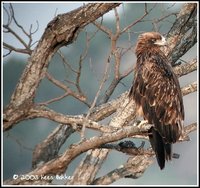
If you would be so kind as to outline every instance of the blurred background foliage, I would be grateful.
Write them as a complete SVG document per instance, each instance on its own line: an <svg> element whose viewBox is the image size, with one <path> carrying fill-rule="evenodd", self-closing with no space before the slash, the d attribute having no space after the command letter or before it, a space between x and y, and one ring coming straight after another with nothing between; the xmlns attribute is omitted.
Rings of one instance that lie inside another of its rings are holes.
<svg viewBox="0 0 200 188"><path fill-rule="evenodd" d="M12 178L13 174L24 174L31 170L32 152L35 146L49 135L51 131L57 127L57 124L46 119L37 118L33 120L23 121L3 135L3 179ZM142 177L136 180L132 179L122 179L114 183L115 185L120 184L160 185L164 184L181 185L195 185L197 182L197 133L192 133L190 142L179 143L174 146L174 151L182 156L178 160L174 159L172 162L167 163L165 170L160 171L156 163L149 168ZM94 37L90 41L87 55L82 64L80 85L83 92L87 97L87 100L90 104L93 100L99 87L99 84L103 76L106 61L110 52L110 40L106 34L99 30ZM147 3L148 10L154 8L144 19L145 21L138 23L127 32L121 35L117 43L119 48L128 48L131 44L133 47L122 57L120 69L122 72L135 64L134 45L139 33L143 32L155 30L152 20L158 19L165 15L174 12L178 12L183 4L179 3L174 5L166 3L154 4ZM19 79L27 63L27 56L13 54L3 59L3 108L7 105ZM84 52L86 47L86 37L91 36L97 31L97 27L92 24L90 24L82 30L74 43L60 49L66 60L74 69L78 69L80 57ZM144 3L125 3L116 9L119 11L121 28L125 27L144 14ZM47 106L58 112L72 115L86 113L88 109L86 105L77 100L72 97L68 97ZM48 72L56 78L64 83L69 85L66 80L75 81L75 75L68 67L63 64L59 55L55 54L51 61ZM42 81L37 91L36 103L43 102L62 95L63 91L54 85L45 78ZM99 176L103 175L123 163L129 157L113 150L109 155L98 175ZM196 92L184 97L184 102L186 114L185 125L189 124L196 121L197 115ZM132 83L133 74L131 74L120 82L111 97L111 99L115 98L129 89ZM168 32L176 17L172 15L156 25L160 33L165 34ZM115 32L115 22L114 11L110 11L103 19L103 25ZM109 77L104 86L98 99L100 101L113 78L114 74L114 59L111 59L109 73ZM79 141L80 137L79 133L74 133L61 148L61 153L66 150L69 145ZM82 154L73 161L67 170L66 175L71 176L84 154ZM180 79L182 87L192 81L196 80L196 72ZM188 61L195 57L197 53L196 45L181 59ZM21 5L15 4L12 6L17 9L21 6L21 15L24 9L31 4L22 3ZM88 137L97 133L88 130L87 135ZM4 36L4 40L11 40L8 36ZM39 29L40 37L43 29ZM35 3L33 9L37 7L37 3ZM58 4L55 3L54 12ZM32 15L23 15L28 18ZM67 9L70 10L70 2ZM138 139L136 143L142 143ZM41 17L45 12L41 12ZM71 89L76 89L71 85ZM22 24L21 20L17 20ZM48 10L48 3L46 7Z"/></svg>

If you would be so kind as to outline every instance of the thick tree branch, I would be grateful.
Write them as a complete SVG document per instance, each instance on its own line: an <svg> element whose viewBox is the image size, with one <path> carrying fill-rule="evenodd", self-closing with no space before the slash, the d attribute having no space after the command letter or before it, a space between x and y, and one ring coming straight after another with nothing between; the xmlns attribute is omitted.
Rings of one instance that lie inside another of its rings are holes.
<svg viewBox="0 0 200 188"><path fill-rule="evenodd" d="M72 135L73 131L74 132L76 131L72 127L64 125L61 124L41 143L37 144L35 148L34 148L32 160L32 168L37 168L37 165L40 165L45 163L53 159L58 156L58 153L60 149L63 144L68 138L68 137Z"/></svg>
<svg viewBox="0 0 200 188"><path fill-rule="evenodd" d="M100 166L104 163L105 157L108 153L108 150L106 149L93 149L95 150L90 150L88 151L86 156L84 160L82 160L79 166L74 173L73 178L69 181L66 182L67 185L73 185L75 181L76 183L77 184L81 185L86 184L91 184L91 182L94 178L95 179L97 173L99 169L95 166ZM91 162L91 158L93 158L92 165ZM81 167L81 171L80 169ZM97 156L99 157L96 157Z"/></svg>
<svg viewBox="0 0 200 188"><path fill-rule="evenodd" d="M148 153L143 155L139 155L134 157L130 157L127 162L116 169L101 177L94 180L91 184L94 185L107 185L112 183L122 178L131 178L136 179L142 176L145 171L153 162L149 157Z"/></svg>
<svg viewBox="0 0 200 188"><path fill-rule="evenodd" d="M91 149L99 148L100 147L104 144L120 140L125 138L139 135L143 135L145 131L147 133L149 129L152 125L149 125L145 122L141 122L139 125L135 126L126 126L111 133L105 133L100 136L96 136L82 141L76 144L71 145L63 154L54 159L50 161L45 163L34 170L28 173L27 175L36 175L39 177L43 177L46 175L56 175L61 174L65 172L68 166L73 159L82 153ZM97 159L92 161L96 164L95 166L92 162L92 164L90 164L91 162L89 157L87 156L85 160L89 160L90 168L93 168L94 171L97 171L96 165L103 165L102 164L102 162L108 150L104 149L97 149L89 153L93 158L94 151L98 152L98 156L101 155L101 161L98 161L98 157ZM194 123L185 127L185 132L183 138L180 139L180 141L188 141L188 134L193 131L197 129L197 125L198 124ZM12 180L8 180L3 183L6 184L10 184L14 185L21 184L34 184L34 180L32 181L24 179L20 179ZM150 151L148 152L142 152L142 150L139 156L143 160L142 156L148 156L153 154ZM91 183L91 178L93 181L94 175L98 172L94 172L94 173L89 174L90 178L87 178L88 183ZM140 168L146 169L149 165L140 165ZM85 170L85 174L82 173L83 178L87 172ZM134 152L128 153L131 154L135 154ZM135 167L131 169L134 171ZM145 160L141 161L145 162ZM36 182L38 182L39 178ZM69 183L71 184L73 181ZM149 156L148 159L149 161ZM84 181L86 180L81 180Z"/></svg>
<svg viewBox="0 0 200 188"><path fill-rule="evenodd" d="M113 104L112 112L116 111L117 115L113 117L109 125L110 126L101 125L96 122L97 121L101 119L101 117L91 114L92 119L96 120L94 121L84 117L84 115L75 116L65 115L56 112L52 110L45 107L39 106L34 106L33 108L29 109L29 112L25 119L42 118L46 118L62 124L68 124L72 126L76 129L80 129L80 124L81 126L85 123L86 123L86 127L92 129L100 131L105 133L108 132L112 132L116 130L116 129L128 124L132 120L136 117L135 116L134 102L127 97L128 93L127 91L126 93L120 96L122 97L116 100L120 100L120 104L118 104L118 101L114 100L113 101L109 103L108 107L109 109L110 104ZM196 91L197 87L197 83L195 81L193 84L189 84L189 85L182 88L183 95L185 95ZM106 110L104 108L101 115L103 116ZM119 107L118 105L120 105L120 109ZM97 107L97 109L99 108L101 107Z"/></svg>
<svg viewBox="0 0 200 188"><path fill-rule="evenodd" d="M68 127L64 125L60 125L59 127L55 129L51 135L53 135L53 137L48 136L42 143L38 144L38 145L34 150L32 163L34 167L36 164L40 163L41 160L45 162L49 161L49 156L44 155L42 149L43 150L46 151L47 149L50 156L55 156L58 154L53 150L58 150L56 149L59 148L61 144L64 139L70 135L67 134L63 135L63 129L66 129L67 132L70 132L70 129L74 131L73 127L75 126L69 127L68 125ZM97 107L93 108L90 114L89 119L96 122L101 120L109 116L116 111L118 104L119 106L120 101L126 97L127 93L126 93L124 94L123 94L118 98L112 101ZM103 127L99 125L100 126L96 127L100 131L101 129L101 132L111 132L115 130L111 128L106 126L107 127ZM51 140L56 140L56 141L58 144L55 149L54 148L55 145L53 141ZM98 158L99 163L101 163L104 161L100 159L102 158ZM52 148L52 152L48 149L51 148ZM90 151L89 151L90 153L92 152ZM107 151L106 149L105 152Z"/></svg>
<svg viewBox="0 0 200 188"><path fill-rule="evenodd" d="M102 148L113 149L123 153L125 153L129 155L142 155L147 154L151 156L152 156L156 153L153 152L153 150L148 150L144 149L145 142L143 141L139 147L135 147L137 146L133 142L129 140L130 141L123 141L119 143L115 144L105 144L100 147Z"/></svg>
<svg viewBox="0 0 200 188"><path fill-rule="evenodd" d="M80 143L71 145L61 156L59 156L55 159L48 162L29 173L27 174L30 175L38 175L38 176L51 174L52 175L61 174L65 172L68 166L73 159L82 153L87 151L91 149L97 148L103 144L123 139L124 138L135 135L140 134L143 132L147 131L149 127L145 125L146 126L139 126L141 127L133 126L125 127L115 132L115 134L111 133L105 133L98 137L99 136L92 137L92 138L81 141ZM22 184L27 181L25 180L26 181L19 179L12 181L12 184ZM7 183L11 183L8 180Z"/></svg>
<svg viewBox="0 0 200 188"><path fill-rule="evenodd" d="M176 75L179 77L186 75L192 72L197 70L197 60L196 58L190 61L191 62L183 63L182 65L174 67L174 69L173 69Z"/></svg>
<svg viewBox="0 0 200 188"><path fill-rule="evenodd" d="M181 89L183 96L187 95L196 91L197 91L197 82L196 81L192 83L187 85L188 86L186 86L182 88Z"/></svg>
<svg viewBox="0 0 200 188"><path fill-rule="evenodd" d="M186 3L181 10L177 16L177 19L176 19L167 36L169 47L166 53L171 59L172 61L172 65L175 65L175 62L195 44L197 40L196 18L197 12L197 3ZM189 38L186 39L188 40L184 40L184 37L189 30L191 30L192 27L192 34L188 35L191 37ZM184 49L179 48L182 46Z"/></svg>
<svg viewBox="0 0 200 188"><path fill-rule="evenodd" d="M103 150L103 153L98 151L99 150L95 150L91 152L93 153L87 153L87 155L83 162L81 163L73 175L73 178L67 183L71 185L76 184L89 184L95 179L91 179L95 177L98 171L103 163L101 162L97 163L96 164L94 160L91 159L97 159L98 162L99 160L99 156L101 159L105 159L107 156L109 152L109 150ZM128 100L130 99L127 97L128 92L127 94L122 96L124 96L117 107L116 113L114 117L111 120L108 126L109 127L114 127L120 130L121 130L123 126L124 126L129 122L135 118L135 113L134 104L132 100ZM88 160L88 155L90 155L90 164L89 166L86 162ZM84 169L87 168L87 170L84 175L83 173L82 175L82 169ZM94 166L92 169L91 166ZM137 128L139 128L138 125ZM148 127L147 125L146 128Z"/></svg>
<svg viewBox="0 0 200 188"><path fill-rule="evenodd" d="M32 54L15 90L12 96L9 104L5 110L4 115L5 120L4 127L4 131L9 129L16 123L20 121L25 117L29 110L28 110L33 104L33 100L35 96L36 90L42 78L44 77L50 61L52 57L59 48L63 46L71 43L75 40L80 29L92 22L113 8L119 6L119 3L98 3L94 4L88 4L75 10L68 13L59 15L53 20L48 24L42 37Z"/></svg>
<svg viewBox="0 0 200 188"><path fill-rule="evenodd" d="M101 125L98 123L89 119L86 119L83 115L73 116L61 114L54 111L45 107L39 106L35 106L29 110L29 115L28 113L27 119L40 118L46 118L50 120L54 121L60 124L63 124L72 126L74 129L79 131L82 127L84 123L86 124L86 128L91 128L89 129L100 131L104 133L111 132L115 131L116 129L114 127L110 127L103 125Z"/></svg>

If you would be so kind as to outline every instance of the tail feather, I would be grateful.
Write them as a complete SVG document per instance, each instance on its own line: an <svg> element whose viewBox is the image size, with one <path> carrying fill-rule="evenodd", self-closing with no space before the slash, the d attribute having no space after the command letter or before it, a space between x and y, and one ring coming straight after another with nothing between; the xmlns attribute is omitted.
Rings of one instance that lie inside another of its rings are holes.
<svg viewBox="0 0 200 188"><path fill-rule="evenodd" d="M172 144L166 143L168 144L164 144L165 152L165 158L167 161L172 159Z"/></svg>
<svg viewBox="0 0 200 188"><path fill-rule="evenodd" d="M158 132L159 131L157 131L152 127L150 130L151 135L150 133L149 137L150 141L152 147L155 152L157 161L159 166L161 170L165 167L165 160L171 160L172 152L172 148L171 144L167 143L166 145L163 140L163 139Z"/></svg>

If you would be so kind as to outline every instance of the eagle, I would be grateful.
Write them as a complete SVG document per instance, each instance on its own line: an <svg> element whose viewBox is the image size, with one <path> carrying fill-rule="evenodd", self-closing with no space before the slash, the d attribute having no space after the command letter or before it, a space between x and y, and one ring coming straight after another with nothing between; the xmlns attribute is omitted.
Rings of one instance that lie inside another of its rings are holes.
<svg viewBox="0 0 200 188"><path fill-rule="evenodd" d="M145 32L147 33L140 34L136 43L135 52L137 59L135 70L135 73L132 86L129 93L129 97L135 101L137 112L137 114L147 120L149 124L153 124L149 131L149 138L152 148L155 152L157 161L159 166L161 170L165 167L165 161L172 160L172 144L178 141L183 132L184 111L183 100L181 91L178 79L173 70L170 61L164 53L161 48L162 46L166 45L166 40L160 33L156 32Z"/></svg>

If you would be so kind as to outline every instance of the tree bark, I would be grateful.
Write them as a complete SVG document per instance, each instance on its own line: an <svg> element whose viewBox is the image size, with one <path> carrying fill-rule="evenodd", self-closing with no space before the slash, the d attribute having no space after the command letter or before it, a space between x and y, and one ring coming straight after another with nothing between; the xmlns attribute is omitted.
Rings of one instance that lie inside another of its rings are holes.
<svg viewBox="0 0 200 188"><path fill-rule="evenodd" d="M88 4L84 6L65 14L61 14L57 16L48 24L42 37L34 51L33 51L26 67L12 96L9 104L6 108L4 112L4 121L3 130L5 131L10 129L15 124L25 119L28 113L30 108L34 105L33 102L35 94L40 82L44 77L49 64L52 57L59 48L65 45L68 45L73 42L76 38L81 28L94 21L110 10L120 5L120 3L97 3L93 4Z"/></svg>

